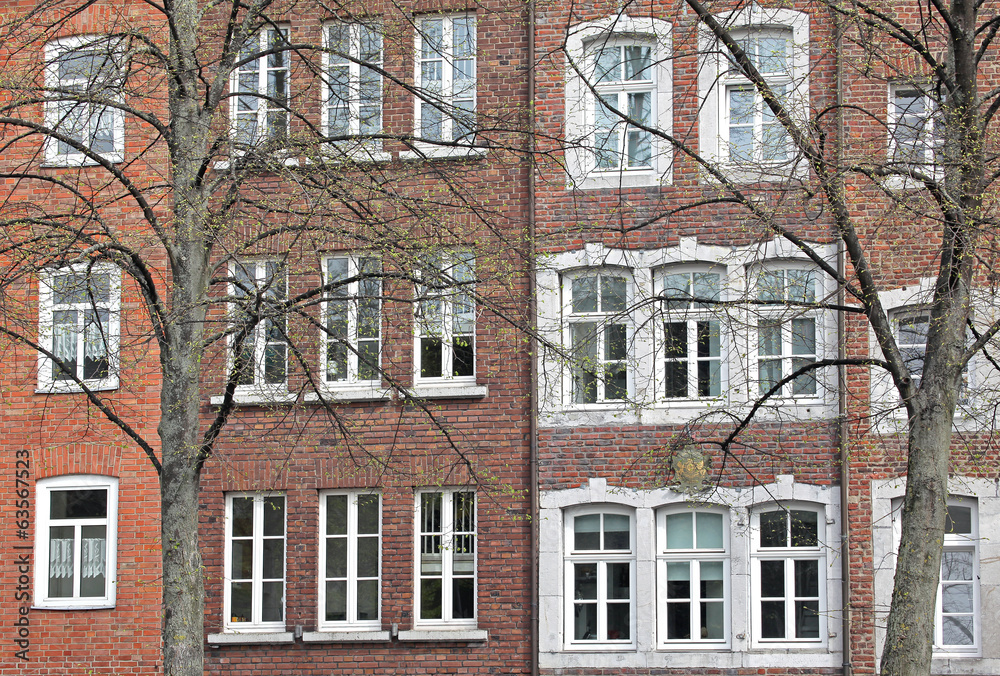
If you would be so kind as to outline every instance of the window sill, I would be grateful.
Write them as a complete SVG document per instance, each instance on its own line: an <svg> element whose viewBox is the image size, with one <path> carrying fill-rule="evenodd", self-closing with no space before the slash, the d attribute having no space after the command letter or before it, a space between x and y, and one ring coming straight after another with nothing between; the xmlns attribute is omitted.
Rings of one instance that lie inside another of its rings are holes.
<svg viewBox="0 0 1000 676"><path fill-rule="evenodd" d="M237 390L232 397L235 405L263 406L272 405L285 405L294 403L297 399L297 395L286 391L266 390L249 390L243 391ZM223 404L225 399L221 394L210 398L210 404L214 406L219 406Z"/></svg>
<svg viewBox="0 0 1000 676"><path fill-rule="evenodd" d="M357 642L387 642L391 641L390 633L386 631L358 630L353 631L349 630L340 630L338 631L325 631L307 632L303 633L302 638L303 642L312 643Z"/></svg>
<svg viewBox="0 0 1000 676"><path fill-rule="evenodd" d="M99 162L89 157L78 154L46 158L40 165L43 168L58 168L77 167L102 166ZM103 156L106 161L116 164L124 162L123 154L119 153Z"/></svg>
<svg viewBox="0 0 1000 676"><path fill-rule="evenodd" d="M384 163L392 161L392 155L380 148L368 147L363 144L353 144L349 146L339 146L332 144L323 150L318 162L333 164L363 164ZM311 163L307 158L306 163ZM316 164L316 159L311 162Z"/></svg>
<svg viewBox="0 0 1000 676"><path fill-rule="evenodd" d="M670 184L656 170L650 169L630 170L602 171L592 170L583 175L569 176L569 188L576 190L592 190L630 188L655 187Z"/></svg>
<svg viewBox="0 0 1000 676"><path fill-rule="evenodd" d="M484 385L470 384L417 384L409 391L416 399L446 399L469 398L485 398L488 394L488 386Z"/></svg>
<svg viewBox="0 0 1000 676"><path fill-rule="evenodd" d="M484 642L488 640L488 631L483 629L417 629L398 632L398 641L423 642Z"/></svg>
<svg viewBox="0 0 1000 676"><path fill-rule="evenodd" d="M440 146L428 143L421 142L414 145L414 150L399 152L399 159L406 161L432 159L473 159L484 157L488 152L487 148L475 146Z"/></svg>
<svg viewBox="0 0 1000 676"><path fill-rule="evenodd" d="M60 383L40 384L35 388L35 394L45 395L56 394L63 394L82 393L83 389L75 383ZM119 383L118 379L98 382L88 382L84 381L84 384L93 392L112 391L119 389Z"/></svg>
<svg viewBox="0 0 1000 676"><path fill-rule="evenodd" d="M287 167L297 167L300 163L297 157L284 157L286 158L275 157L274 159L278 161L280 165ZM216 160L211 166L217 171L227 171L233 166L233 162L230 160ZM239 166L243 163L239 162L243 157L236 159L235 165ZM266 171L266 168L261 169Z"/></svg>
<svg viewBox="0 0 1000 676"><path fill-rule="evenodd" d="M206 642L209 646L214 647L221 645L281 644L294 643L294 633L287 632L261 631L263 632L245 632L241 633L233 632L208 634Z"/></svg>
<svg viewBox="0 0 1000 676"><path fill-rule="evenodd" d="M71 604L63 602L51 601L43 601L30 606L32 610L51 611L86 611L115 609L115 601L108 601L100 603L87 603Z"/></svg>
<svg viewBox="0 0 1000 676"><path fill-rule="evenodd" d="M390 399L391 389L376 385L359 385L337 386L329 385L318 392L310 392L304 395L304 402L315 403L325 400L332 400L337 402L368 401L384 401Z"/></svg>

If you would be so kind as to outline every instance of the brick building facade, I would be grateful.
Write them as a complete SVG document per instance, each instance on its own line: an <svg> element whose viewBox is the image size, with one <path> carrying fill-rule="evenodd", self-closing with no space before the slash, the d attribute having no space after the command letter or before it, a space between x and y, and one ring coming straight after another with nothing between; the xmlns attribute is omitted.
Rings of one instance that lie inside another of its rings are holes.
<svg viewBox="0 0 1000 676"><path fill-rule="evenodd" d="M207 321L217 333L202 374L201 425L209 429L221 407L234 407L202 473L199 536L204 563L206 672L233 674L827 674L876 672L891 585L905 467L905 418L891 384L865 367L832 365L789 379L804 364L880 357L869 328L830 273L845 263L832 214L808 189L810 174L756 94L684 3L522 3L492 1L293 7L272 16L229 80L234 95L217 122L229 143L204 171L240 178L219 239ZM121 237L165 280L168 265L143 216L105 176L119 165L144 195L161 197L167 158L153 124L75 96L77 114L24 92L106 92L94 79L130 29L162 43L163 18L144 6L99 3L62 16L59 4L33 16L19 3L0 54L7 110L58 130L74 124L69 141L6 121L3 202L7 235L1 467L11 482L0 502L7 558L0 567L0 622L10 637L0 674L155 674L161 671L160 549L157 475L140 448L96 404L128 422L137 437L154 441L160 416L158 352L135 281L98 256L93 268L24 237L35 213L70 213L76 194L94 207L70 220ZM767 81L858 161L910 148L907 162L934 160L911 120L932 120L930 101L902 62L864 68L866 46L843 38L824 6L795 2L715 7ZM945 574L936 616L934 673L1000 673L992 597L1000 580L994 533L1000 504L992 402L998 374L986 357L971 361L956 422ZM906 181L850 179L853 206L900 346L920 361L939 240ZM233 329L248 297L266 305L299 298L292 312L253 323L243 372L235 366ZM164 114L164 83L139 68L150 116ZM976 316L992 317L992 296L983 292ZM726 198L735 188L752 196L743 203ZM205 39L222 39L210 16Z"/></svg>

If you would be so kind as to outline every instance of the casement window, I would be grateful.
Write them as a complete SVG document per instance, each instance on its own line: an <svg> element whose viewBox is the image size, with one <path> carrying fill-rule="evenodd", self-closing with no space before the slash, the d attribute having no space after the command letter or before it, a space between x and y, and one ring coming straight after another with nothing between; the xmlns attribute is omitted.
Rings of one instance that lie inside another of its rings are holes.
<svg viewBox="0 0 1000 676"><path fill-rule="evenodd" d="M752 84L743 77L737 65L732 63L726 73L726 131L728 135L728 160L734 164L757 163L779 163L787 160L791 154L788 134ZM776 96L783 101L791 86L791 57L792 31L783 29L755 29L738 33L734 36Z"/></svg>
<svg viewBox="0 0 1000 676"><path fill-rule="evenodd" d="M752 516L751 573L752 633L755 644L785 643L789 644L820 643L825 640L825 556L820 538L821 527L826 524L823 511L815 508L777 507L758 510Z"/></svg>
<svg viewBox="0 0 1000 676"><path fill-rule="evenodd" d="M931 99L915 87L897 83L890 87L889 145L891 162L905 166L903 167L920 170L933 175L940 138L936 128L935 106Z"/></svg>
<svg viewBox="0 0 1000 676"><path fill-rule="evenodd" d="M238 355L234 352L233 357L236 361L238 387L249 390L263 390L283 388L287 375L287 351L286 318L282 304L286 298L286 271L283 263L276 261L241 261L233 264L231 272L233 279L231 289L234 300L231 311L233 326L232 341L240 341Z"/></svg>
<svg viewBox="0 0 1000 676"><path fill-rule="evenodd" d="M661 510L657 517L657 627L658 643L661 648L708 647L725 647L729 641L729 522L727 510L711 508L697 509L684 508Z"/></svg>
<svg viewBox="0 0 1000 676"><path fill-rule="evenodd" d="M224 625L227 631L284 631L286 512L284 495L251 494L231 494L226 496Z"/></svg>
<svg viewBox="0 0 1000 676"><path fill-rule="evenodd" d="M335 256L325 259L325 284L331 285L325 304L325 329L324 333L325 381L332 385L381 380L380 360L382 339L381 314L381 266L379 258L367 256Z"/></svg>
<svg viewBox="0 0 1000 676"><path fill-rule="evenodd" d="M571 353L570 378L570 401L574 404L589 404L625 400L629 394L629 354L630 326L628 314L629 280L625 275L611 272L581 274L569 277L566 281L568 299L566 337Z"/></svg>
<svg viewBox="0 0 1000 676"><path fill-rule="evenodd" d="M475 130L476 89L476 19L474 14L426 17L419 20L416 43L417 63L416 79L419 89L416 101L416 135L423 141L458 141L471 144Z"/></svg>
<svg viewBox="0 0 1000 676"><path fill-rule="evenodd" d="M324 33L326 44L326 83L324 90L324 109L323 122L327 136L336 142L344 141L349 137L360 137L367 145L377 148L381 146L381 140L364 138L382 132L383 81L379 71L383 62L383 45L382 36L376 28L360 24L335 23L326 25Z"/></svg>
<svg viewBox="0 0 1000 676"><path fill-rule="evenodd" d="M476 578L477 506L475 492L466 490L421 491L417 495L417 564L416 617L418 625L476 626Z"/></svg>
<svg viewBox="0 0 1000 676"><path fill-rule="evenodd" d="M655 126L656 110L653 59L654 49L652 45L621 39L601 41L592 47L593 71L593 85L597 95L593 99L593 123L596 170L650 169L653 165L652 135L649 129Z"/></svg>
<svg viewBox="0 0 1000 676"><path fill-rule="evenodd" d="M757 368L760 394L766 394L784 378L817 361L818 345L817 326L819 322L815 305L818 301L817 274L813 269L788 267L784 268L766 268L758 271L756 279L756 299L764 304L757 307ZM818 393L818 383L815 371L808 371L785 385L777 395L789 397L815 397ZM769 308L774 306L782 306L780 312Z"/></svg>
<svg viewBox="0 0 1000 676"><path fill-rule="evenodd" d="M47 271L40 276L39 301L39 332L41 345L51 352L55 359L39 354L39 388L46 390L79 390L81 384L91 389L112 389L118 386L119 315L120 277L117 268L105 264Z"/></svg>
<svg viewBox="0 0 1000 676"><path fill-rule="evenodd" d="M344 493L326 493L321 496L320 527L320 627L330 629L355 628L380 630L381 512L380 496L376 493L353 491Z"/></svg>
<svg viewBox="0 0 1000 676"><path fill-rule="evenodd" d="M416 369L418 381L474 382L475 378L476 344L475 257L470 251L440 252L427 257L418 273L420 280L416 287Z"/></svg>
<svg viewBox="0 0 1000 676"><path fill-rule="evenodd" d="M977 653L981 650L980 633L980 615L978 511L976 501L967 499L949 499L941 565L941 574L936 605L934 653Z"/></svg>
<svg viewBox="0 0 1000 676"><path fill-rule="evenodd" d="M569 513L565 521L565 584L566 616L565 638L567 648L585 648L593 645L603 649L626 648L635 645L635 546L633 514L610 508L602 511L581 511Z"/></svg>
<svg viewBox="0 0 1000 676"><path fill-rule="evenodd" d="M83 36L63 39L49 44L45 48L47 96L46 122L57 134L46 141L46 161L55 164L79 165L96 163L96 158L89 153L113 162L121 162L124 149L124 135L123 112L111 104L116 102L122 90L124 65L120 62L122 54L117 39L105 36Z"/></svg>
<svg viewBox="0 0 1000 676"><path fill-rule="evenodd" d="M897 346L911 375L914 387L918 387L922 376L925 355L930 321L930 314L928 310L914 309L895 310L892 315L893 323L896 333ZM962 373L961 396L964 400L968 395L970 369L967 363Z"/></svg>
<svg viewBox="0 0 1000 676"><path fill-rule="evenodd" d="M289 95L289 51L282 48L288 45L288 28L272 28L262 31L248 40L239 55L231 80L230 110L233 127L233 141L238 149L243 150L265 144L282 144L288 135L289 127L288 99Z"/></svg>
<svg viewBox="0 0 1000 676"><path fill-rule="evenodd" d="M47 608L105 608L114 606L116 593L117 509L118 480L111 477L84 475L71 475L39 480L36 485L37 513L35 550L36 562L34 606Z"/></svg>
<svg viewBox="0 0 1000 676"><path fill-rule="evenodd" d="M697 269L670 270L661 276L659 293L662 300L662 389L657 399L720 397L723 391L723 371L721 324L710 301L720 301L722 275L717 271Z"/></svg>

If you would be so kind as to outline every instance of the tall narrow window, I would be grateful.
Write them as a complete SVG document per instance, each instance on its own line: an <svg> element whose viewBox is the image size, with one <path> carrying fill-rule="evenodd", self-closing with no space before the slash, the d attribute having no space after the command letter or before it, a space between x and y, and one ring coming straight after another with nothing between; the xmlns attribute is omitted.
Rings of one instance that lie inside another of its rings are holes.
<svg viewBox="0 0 1000 676"><path fill-rule="evenodd" d="M758 367L759 393L766 394L783 379L817 361L817 280L814 270L791 268L768 268L760 271L757 280L757 299L768 305L785 306L780 314L768 309L762 309L757 325L758 341ZM808 397L817 395L817 378L814 371L807 371L784 386L778 395Z"/></svg>
<svg viewBox="0 0 1000 676"><path fill-rule="evenodd" d="M722 394L722 370L720 322L715 316L711 302L720 300L721 275L714 271L690 271L670 272L662 277L661 297L663 301L663 397L668 399L717 397Z"/></svg>
<svg viewBox="0 0 1000 676"><path fill-rule="evenodd" d="M578 404L598 403L626 399L629 393L628 343L629 339L628 306L628 281L626 277L605 273L574 276L569 280L568 337L572 355L571 372L571 388L572 402Z"/></svg>
<svg viewBox="0 0 1000 676"><path fill-rule="evenodd" d="M287 373L287 344L285 311L283 304L286 297L286 275L284 265L276 261L244 261L234 264L232 271L233 276L232 291L235 300L232 308L234 341L243 336L238 355L234 354L238 366L237 385L246 389L272 389L285 384Z"/></svg>
<svg viewBox="0 0 1000 676"><path fill-rule="evenodd" d="M55 356L54 360L42 354L39 373L40 386L49 389L77 389L79 381L91 389L109 389L117 386L119 322L119 275L116 269L109 266L97 265L91 267L54 270L40 276L40 334L42 344Z"/></svg>
<svg viewBox="0 0 1000 676"><path fill-rule="evenodd" d="M891 86L890 118L889 123L891 160L907 168L933 173L936 155L940 142L935 125L934 105L928 97L915 88L899 84Z"/></svg>
<svg viewBox="0 0 1000 676"><path fill-rule="evenodd" d="M417 129L419 138L429 141L453 141L472 142L475 128L476 92L476 22L473 14L459 15L420 19L417 37L418 68L417 75L420 90L417 100Z"/></svg>
<svg viewBox="0 0 1000 676"><path fill-rule="evenodd" d="M362 256L337 256L326 259L325 269L326 284L332 286L327 295L324 340L326 347L325 356L326 360L325 377L327 384L342 384L366 381L379 381L381 377L380 353L381 337L381 266L378 258Z"/></svg>
<svg viewBox="0 0 1000 676"><path fill-rule="evenodd" d="M246 631L284 630L285 580L285 549L286 527L285 496L279 495L235 495L227 495L225 579L225 626L227 630Z"/></svg>
<svg viewBox="0 0 1000 676"><path fill-rule="evenodd" d="M104 36L90 36L63 39L46 46L46 85L49 90L49 98L46 111L47 123L59 134L47 142L46 155L48 161L63 164L87 164L96 161L86 151L112 161L121 161L124 148L123 116L120 110L111 105L119 96L123 83L121 52L117 39Z"/></svg>
<svg viewBox="0 0 1000 676"><path fill-rule="evenodd" d="M597 93L593 103L594 146L597 170L648 169L653 166L652 135L650 131L656 121L654 71L652 60L653 48L647 44L637 44L620 40L601 40L593 49L594 87Z"/></svg>
<svg viewBox="0 0 1000 676"><path fill-rule="evenodd" d="M787 133L763 98L752 84L744 78L736 64L731 62L726 75L726 128L728 135L728 160L734 163L776 163L786 161L790 155L790 145ZM792 31L777 29L756 29L734 34L752 63L778 98L784 100L791 89L792 55Z"/></svg>
<svg viewBox="0 0 1000 676"><path fill-rule="evenodd" d="M234 127L233 140L239 148L245 149L265 143L282 143L287 136L289 128L288 100L289 72L288 29L266 29L248 40L240 54L233 74L231 87L234 95L230 100L231 113Z"/></svg>
<svg viewBox="0 0 1000 676"><path fill-rule="evenodd" d="M974 653L980 650L980 624L978 526L978 516L975 501L952 499L948 505L937 605L934 651L941 653Z"/></svg>
<svg viewBox="0 0 1000 676"><path fill-rule="evenodd" d="M678 512L666 511L658 514L657 599L659 644L665 648L695 644L723 646L729 641L729 601L728 514L720 510L687 510Z"/></svg>
<svg viewBox="0 0 1000 676"><path fill-rule="evenodd" d="M476 335L476 304L474 299L475 279L475 262L472 252L455 251L441 253L427 257L420 273L421 283L417 285L416 323L417 335L416 361L419 380L441 379L470 381L475 379Z"/></svg>
<svg viewBox="0 0 1000 676"><path fill-rule="evenodd" d="M752 610L755 640L761 642L821 642L823 638L825 591L825 559L821 549L820 528L825 522L820 511L809 509L770 509L757 513L754 519L756 528L753 534L752 586Z"/></svg>
<svg viewBox="0 0 1000 676"><path fill-rule="evenodd" d="M320 555L321 585L320 589L321 625L329 624L330 628L350 627L380 630L381 511L379 494L349 491L349 493L331 493L321 496L321 542Z"/></svg>
<svg viewBox="0 0 1000 676"><path fill-rule="evenodd" d="M381 147L381 140L363 138L382 132L382 78L377 69L381 68L383 57L382 36L376 29L365 25L337 23L326 26L325 34L327 43L327 86L324 101L325 109L324 122L327 134L336 141L340 142L351 136L359 136L372 147Z"/></svg>
<svg viewBox="0 0 1000 676"><path fill-rule="evenodd" d="M417 499L418 533L417 620L420 624L476 625L476 498L474 492L458 490L419 492Z"/></svg>
<svg viewBox="0 0 1000 676"><path fill-rule="evenodd" d="M633 535L632 518L630 514L604 511L591 513L571 514L567 517L566 540L566 641L569 648L600 644L628 646L634 645L635 563L635 547Z"/></svg>
<svg viewBox="0 0 1000 676"><path fill-rule="evenodd" d="M41 607L61 608L88 607L112 607L115 603L115 563L116 557L117 479L97 476L65 476L40 480L37 485L36 570L34 605Z"/></svg>

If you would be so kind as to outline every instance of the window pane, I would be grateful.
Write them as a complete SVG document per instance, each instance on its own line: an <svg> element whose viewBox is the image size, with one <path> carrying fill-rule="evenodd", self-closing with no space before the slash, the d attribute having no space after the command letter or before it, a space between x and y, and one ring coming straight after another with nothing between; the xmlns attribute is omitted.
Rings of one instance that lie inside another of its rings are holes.
<svg viewBox="0 0 1000 676"><path fill-rule="evenodd" d="M598 51L596 57L596 63L595 78L597 82L612 82L620 80L620 49L617 47L605 47Z"/></svg>
<svg viewBox="0 0 1000 676"><path fill-rule="evenodd" d="M346 537L336 537L334 538L328 538L326 542L326 577L331 578L342 578L347 576L347 541Z"/></svg>
<svg viewBox="0 0 1000 676"><path fill-rule="evenodd" d="M328 495L326 498L326 535L345 535L347 532L347 520L348 498L346 495Z"/></svg>
<svg viewBox="0 0 1000 676"><path fill-rule="evenodd" d="M958 581L971 581L973 578L974 564L974 553L971 551L946 551L942 553L941 576L941 580Z"/></svg>
<svg viewBox="0 0 1000 676"><path fill-rule="evenodd" d="M787 514L783 511L769 511L760 514L760 547L784 547L788 546L787 532Z"/></svg>
<svg viewBox="0 0 1000 676"><path fill-rule="evenodd" d="M608 604L607 613L608 617L607 621L608 625L608 640L626 640L630 639L630 623L631 605L624 603Z"/></svg>
<svg viewBox="0 0 1000 676"><path fill-rule="evenodd" d="M440 578L421 578L420 619L441 619L442 615L442 582Z"/></svg>
<svg viewBox="0 0 1000 676"><path fill-rule="evenodd" d="M579 550L600 550L600 514L589 514L591 515L578 516L574 518L574 549Z"/></svg>
<svg viewBox="0 0 1000 676"><path fill-rule="evenodd" d="M379 541L377 537L363 537L358 539L358 548L357 573L359 577L377 577L379 572Z"/></svg>
<svg viewBox="0 0 1000 676"><path fill-rule="evenodd" d="M703 512L697 513L697 547L700 549L723 549L723 515L719 514Z"/></svg>
<svg viewBox="0 0 1000 676"><path fill-rule="evenodd" d="M687 640L691 638L691 605L688 601L687 603L668 603L666 607L667 619L667 640Z"/></svg>
<svg viewBox="0 0 1000 676"><path fill-rule="evenodd" d="M232 499L232 537L243 537L252 536L253 532L253 498L249 497L237 497Z"/></svg>
<svg viewBox="0 0 1000 676"><path fill-rule="evenodd" d="M946 526L945 533L963 534L968 535L972 535L972 509L969 507L962 507L950 505L947 507Z"/></svg>
<svg viewBox="0 0 1000 676"><path fill-rule="evenodd" d="M941 587L941 605L943 613L974 613L973 594L973 586L970 584L943 584Z"/></svg>
<svg viewBox="0 0 1000 676"><path fill-rule="evenodd" d="M580 599L589 600L597 598L597 563L574 564L574 599Z"/></svg>
<svg viewBox="0 0 1000 676"><path fill-rule="evenodd" d="M631 598L630 587L630 564L626 563L607 563L608 577L607 599L623 600L627 600Z"/></svg>
<svg viewBox="0 0 1000 676"><path fill-rule="evenodd" d="M49 573L48 596L55 598L73 597L73 582L75 566L74 559L74 526L52 526L49 530L49 556L48 569Z"/></svg>
<svg viewBox="0 0 1000 676"><path fill-rule="evenodd" d="M574 278L571 283L572 301L572 311L575 313L588 312L596 312L598 309L597 291L598 277L594 275Z"/></svg>
<svg viewBox="0 0 1000 676"><path fill-rule="evenodd" d="M819 597L819 564L817 560L798 560L794 562L794 577L795 595L798 597Z"/></svg>
<svg viewBox="0 0 1000 676"><path fill-rule="evenodd" d="M452 606L452 619L470 619L474 617L475 601L475 586L473 578L458 578L453 581Z"/></svg>
<svg viewBox="0 0 1000 676"><path fill-rule="evenodd" d="M725 635L725 605L721 602L710 602L712 603L701 602L702 624L701 629L703 638L718 640L724 639Z"/></svg>
<svg viewBox="0 0 1000 676"><path fill-rule="evenodd" d="M232 582L231 587L230 610L230 622L248 622L252 621L252 582Z"/></svg>
<svg viewBox="0 0 1000 676"><path fill-rule="evenodd" d="M818 513L813 511L799 510L790 510L791 524L791 543L793 547L814 547L819 545L818 530L819 526L818 521Z"/></svg>
<svg viewBox="0 0 1000 676"><path fill-rule="evenodd" d="M347 621L347 584L346 580L335 580L326 582L325 620L330 621Z"/></svg>
<svg viewBox="0 0 1000 676"><path fill-rule="evenodd" d="M283 620L284 586L284 582L264 582L262 585L262 622L275 622Z"/></svg>
<svg viewBox="0 0 1000 676"><path fill-rule="evenodd" d="M651 48L647 46L624 46L625 60L624 59L625 72L625 79L631 81L652 79L651 58Z"/></svg>
<svg viewBox="0 0 1000 676"><path fill-rule="evenodd" d="M762 638L783 638L785 635L785 620L784 609L785 605L783 601L761 601L761 634Z"/></svg>
<svg viewBox="0 0 1000 676"><path fill-rule="evenodd" d="M362 495L357 498L358 504L358 533L376 534L379 530L380 510L380 499L378 495Z"/></svg>
<svg viewBox="0 0 1000 676"><path fill-rule="evenodd" d="M667 543L667 549L692 549L694 546L692 519L693 514L687 513L671 514L666 517Z"/></svg>
<svg viewBox="0 0 1000 676"><path fill-rule="evenodd" d="M54 520L63 519L107 518L107 489L93 489L77 490L55 490L50 492L50 519Z"/></svg>
<svg viewBox="0 0 1000 676"><path fill-rule="evenodd" d="M796 638L819 638L819 602L815 600L808 601L797 601L795 605L796 609L795 626Z"/></svg>
<svg viewBox="0 0 1000 676"><path fill-rule="evenodd" d="M441 338L431 337L425 337L420 339L421 354L421 368L420 375L424 378L441 377L442 375L443 344Z"/></svg>
<svg viewBox="0 0 1000 676"><path fill-rule="evenodd" d="M243 540L234 540L231 544L231 573L232 579L246 580L252 578L253 564L253 544L252 540L247 539Z"/></svg>
<svg viewBox="0 0 1000 676"><path fill-rule="evenodd" d="M624 312L627 308L627 303L626 292L627 286L625 278L621 277L611 277L601 276L601 309L605 312Z"/></svg>
<svg viewBox="0 0 1000 676"><path fill-rule="evenodd" d="M785 587L784 560L779 560L775 561L760 561L761 576L760 587L760 595L763 597L781 597L785 595Z"/></svg>
<svg viewBox="0 0 1000 676"><path fill-rule="evenodd" d="M574 640L596 640L597 614L597 604L574 604L574 612L575 616L574 627Z"/></svg>
<svg viewBox="0 0 1000 676"><path fill-rule="evenodd" d="M701 583L700 595L702 599L712 598L716 598L720 599L724 598L724 569L723 562L719 561L713 562L700 562L700 573Z"/></svg>
<svg viewBox="0 0 1000 676"><path fill-rule="evenodd" d="M960 646L969 646L974 645L974 618L971 616L951 616L942 618L942 642L945 645Z"/></svg>
<svg viewBox="0 0 1000 676"><path fill-rule="evenodd" d="M605 514L604 519L605 534L604 541L604 550L626 550L630 549L630 519L627 515Z"/></svg>
<svg viewBox="0 0 1000 676"><path fill-rule="evenodd" d="M362 621L379 619L379 607L378 600L379 584L378 580L362 580L357 583L358 597L357 603L358 609L358 620Z"/></svg>
<svg viewBox="0 0 1000 676"><path fill-rule="evenodd" d="M284 503L284 497L279 496L277 497L266 497L263 501L263 535L268 536L283 536L285 528Z"/></svg>

